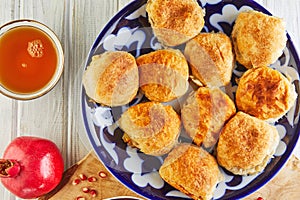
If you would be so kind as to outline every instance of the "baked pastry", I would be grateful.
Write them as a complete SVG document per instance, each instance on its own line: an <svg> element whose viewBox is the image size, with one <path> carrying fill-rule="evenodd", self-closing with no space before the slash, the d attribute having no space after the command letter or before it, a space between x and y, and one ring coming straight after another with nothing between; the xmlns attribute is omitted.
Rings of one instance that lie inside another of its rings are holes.
<svg viewBox="0 0 300 200"><path fill-rule="evenodd" d="M178 115L171 106L165 106L161 103L149 102L145 102L133 106L123 113L118 121L119 126L124 132L123 140L130 145L138 148L142 152L149 155L159 156L168 153L174 146L178 142L178 138L181 128L181 124L180 119Z"/></svg>
<svg viewBox="0 0 300 200"><path fill-rule="evenodd" d="M256 11L248 11L246 12L241 12L238 16L235 22L232 33L232 38L237 61L241 64L248 68L263 66L268 66L273 63L281 56L287 40L285 28L285 23L282 19L272 16Z"/></svg>
<svg viewBox="0 0 300 200"><path fill-rule="evenodd" d="M297 97L294 85L284 76L278 71L268 67L256 67L258 68L253 68L246 71L239 81L237 90L236 95L236 103L239 110L249 114L263 120L267 120L269 122L275 122L287 113L294 104Z"/></svg>
<svg viewBox="0 0 300 200"><path fill-rule="evenodd" d="M159 172L160 176L168 183L172 186L177 189L196 200L210 200L212 197L217 184L224 179L220 171L217 163L214 157L207 152L203 149L192 144L182 143L177 146L172 150L164 161L162 166L160 167Z"/></svg>
<svg viewBox="0 0 300 200"><path fill-rule="evenodd" d="M223 92L218 88L214 88L212 89L204 87L200 87L197 91L193 92L188 98L184 104L181 111L181 117L183 125L188 135L192 138L194 143L201 147L202 143L206 148L213 147L216 143L219 137L219 134L225 122L235 114L236 110L234 102L230 99L228 95Z"/></svg>
<svg viewBox="0 0 300 200"><path fill-rule="evenodd" d="M135 59L132 55L126 52L122 51L117 51L115 52L106 52L102 54L93 56L92 60L83 75L83 85L85 89L87 95L92 99L98 103L108 106L114 107L115 106L120 106L129 103L136 95L138 91L139 87L139 81L138 70Z"/></svg>
<svg viewBox="0 0 300 200"><path fill-rule="evenodd" d="M196 78L200 80L203 85L210 87L217 86L215 87L225 86L230 82L235 61L232 46L231 40L226 34L222 33L201 33L187 43L184 52L186 58L190 65L192 74Z"/></svg>
<svg viewBox="0 0 300 200"><path fill-rule="evenodd" d="M203 29L204 25L204 12L197 2L196 0L174 0L170 1L164 0L147 0L146 11L148 14L148 18L152 28L155 35L161 43L167 46L174 46L182 44L194 37Z"/></svg>
<svg viewBox="0 0 300 200"><path fill-rule="evenodd" d="M219 164L226 169L234 174L238 175L242 175L255 174L261 172L266 166L268 162L273 155L279 143L279 135L277 129L273 126L264 121L257 118L251 116L242 112L238 112L225 126L222 130L218 143L217 148L217 159Z"/></svg>
<svg viewBox="0 0 300 200"><path fill-rule="evenodd" d="M185 94L187 90L189 85L188 81L189 73L189 69L188 64L183 54L179 50L171 49L164 49L162 50L157 50L141 56L136 59L137 64L139 69L139 73L140 87L141 89L149 100L159 102L165 102L173 100Z"/></svg>

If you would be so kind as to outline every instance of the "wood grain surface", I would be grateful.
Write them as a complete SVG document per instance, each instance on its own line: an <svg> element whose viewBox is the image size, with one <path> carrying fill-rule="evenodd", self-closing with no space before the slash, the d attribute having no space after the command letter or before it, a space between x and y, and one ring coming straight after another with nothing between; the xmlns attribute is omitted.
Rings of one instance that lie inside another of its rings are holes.
<svg viewBox="0 0 300 200"><path fill-rule="evenodd" d="M299 191L300 183L299 184L300 176L300 163L299 159L294 156L292 156L284 168L267 184L254 193L244 199L247 200L255 200L259 197L261 197L265 200L298 200L300 197L300 189Z"/></svg>
<svg viewBox="0 0 300 200"><path fill-rule="evenodd" d="M66 169L70 167L86 156L91 151L91 147L85 133L81 116L80 102L81 80L84 62L91 46L96 37L111 17L127 4L130 0L27 0L0 0L0 26L12 20L25 18L37 20L45 24L55 32L60 40L63 46L65 57L65 67L63 75L54 89L44 96L38 99L30 101L15 101L0 94L0 134L1 138L0 143L0 153L2 153L11 140L18 136L25 135L33 135L47 138L55 142L61 150L65 161L65 165ZM282 170L283 175L280 174L263 189L254 194L251 198L260 195L267 199L278 200L285 199L284 194L291 193L290 199L300 199L300 194L293 188L299 188L300 184L296 181L299 176L299 165L295 163L295 167L289 168L290 164ZM291 36L295 44L297 49L299 49L300 28L300 0L259 0L258 2L268 9L271 13L284 19L287 23L287 30ZM0 186L0 200L14 200L18 198L11 194L2 186ZM266 197L273 195L272 198ZM294 163L293 159L290 163Z"/></svg>
<svg viewBox="0 0 300 200"><path fill-rule="evenodd" d="M57 200L68 199L72 200L77 198L82 197L86 199L93 199L90 193L83 192L83 188L87 188L90 190L96 190L96 199L103 199L110 198L118 196L128 196L137 197L142 199L142 197L133 192L126 187L118 181L111 175L97 158L93 152L91 152L80 161L68 169L65 173L60 185L50 193L38 199L41 200ZM91 183L88 179L91 177L95 177L95 181ZM80 180L83 175L87 177L87 180ZM74 185L74 180L78 180L80 182L78 184Z"/></svg>
<svg viewBox="0 0 300 200"><path fill-rule="evenodd" d="M66 171L64 175L63 180L59 186L52 192L38 199L41 200L48 200L75 199L78 197L83 197L87 199L92 199L89 194L82 192L82 188L86 187L90 189L95 189L97 192L97 199L104 199L119 196L129 196L136 197L140 199L145 199L130 190L114 178L106 169L93 152L91 152L85 157ZM243 199L248 200L256 200L260 197L266 200L297 200L300 196L299 185L300 175L300 161L294 156L292 156L284 168L271 181L256 192ZM72 184L75 179L79 179L81 173L89 177L93 176L97 178L96 182L91 183L87 181L81 181L77 186ZM99 178L99 172L103 172L108 176L104 178Z"/></svg>

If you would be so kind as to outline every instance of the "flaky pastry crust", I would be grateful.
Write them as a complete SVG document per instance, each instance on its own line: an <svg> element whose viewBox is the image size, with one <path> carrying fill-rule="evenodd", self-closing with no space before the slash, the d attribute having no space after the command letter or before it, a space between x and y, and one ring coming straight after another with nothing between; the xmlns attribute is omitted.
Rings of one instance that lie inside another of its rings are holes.
<svg viewBox="0 0 300 200"><path fill-rule="evenodd" d="M160 176L168 183L177 189L196 200L210 200L217 185L223 178L218 167L218 165L214 157L206 151L200 147L185 143L182 143L177 146L170 152L168 156L165 160L159 171Z"/></svg>
<svg viewBox="0 0 300 200"><path fill-rule="evenodd" d="M239 14L235 22L232 33L232 38L236 56L237 61L243 65L247 68L257 67L264 66L268 66L273 63L281 56L287 40L285 28L285 24L283 20L277 17L267 15L261 12L255 11L246 11Z"/></svg>
<svg viewBox="0 0 300 200"><path fill-rule="evenodd" d="M202 9L199 5L196 0L173 0L169 1L163 0L147 0L146 10L148 14L148 18L155 35L161 43L167 46L174 46L182 44L192 38L196 36L201 31L204 26L204 13Z"/></svg>
<svg viewBox="0 0 300 200"><path fill-rule="evenodd" d="M199 146L204 145L204 147L209 148L214 146L218 140L219 134L225 123L228 120L235 114L236 110L234 102L223 92L218 88L214 88L212 89L204 87L200 87L197 91L193 92L188 98L184 104L181 111L181 118L185 129L188 134L193 140L193 142Z"/></svg>
<svg viewBox="0 0 300 200"><path fill-rule="evenodd" d="M178 138L181 130L181 123L180 119L178 115L171 106L165 106L160 103L150 102L140 103L131 107L121 115L121 117L118 121L119 126L125 133L123 138L124 142L125 142L134 147L137 147L142 152L149 155L159 156L168 153L174 146L178 142Z"/></svg>
<svg viewBox="0 0 300 200"><path fill-rule="evenodd" d="M184 52L186 58L190 65L192 74L194 77L201 81L202 84L209 87L219 87L227 85L230 82L235 62L233 50L231 40L226 34L222 33L201 33L187 43Z"/></svg>
<svg viewBox="0 0 300 200"><path fill-rule="evenodd" d="M274 122L281 118L285 114L289 111L289 110L294 104L297 96L294 85L289 82L289 80L278 71L268 67L256 67L258 68L253 68L246 71L239 81L237 90L236 95L236 103L239 110L249 114L263 120L267 120L269 122Z"/></svg>
<svg viewBox="0 0 300 200"><path fill-rule="evenodd" d="M173 100L185 94L188 88L189 67L187 62L183 54L179 50L171 49L165 49L161 50L158 50L141 56L136 59L139 71L139 80L141 89L149 100L157 102L165 102Z"/></svg>
<svg viewBox="0 0 300 200"><path fill-rule="evenodd" d="M273 126L260 119L251 116L242 112L238 112L225 126L222 130L218 143L217 148L217 157L218 163L229 171L233 173L238 175L242 175L255 174L261 172L266 166L270 159L273 155L279 143L280 138L277 129Z"/></svg>
<svg viewBox="0 0 300 200"><path fill-rule="evenodd" d="M132 55L127 52L122 51L118 51L112 52L109 51L102 54L93 56L92 60L83 75L83 84L87 95L96 102L106 106L110 106L112 107L124 105L130 102L136 95L138 91L139 87L139 81L138 68L135 59Z"/></svg>

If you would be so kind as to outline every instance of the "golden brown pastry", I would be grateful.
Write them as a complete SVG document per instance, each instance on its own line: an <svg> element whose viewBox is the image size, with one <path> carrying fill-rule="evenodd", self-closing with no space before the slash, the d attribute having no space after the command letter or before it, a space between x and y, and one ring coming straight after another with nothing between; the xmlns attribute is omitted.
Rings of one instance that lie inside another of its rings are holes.
<svg viewBox="0 0 300 200"><path fill-rule="evenodd" d="M139 83L138 68L136 64L135 58L130 54L126 52L122 51L117 51L115 52L106 52L102 54L93 56L91 62L87 68L83 75L83 84L87 95L92 99L98 103L108 106L120 106L129 103L136 95L139 88Z"/></svg>
<svg viewBox="0 0 300 200"><path fill-rule="evenodd" d="M279 143L279 135L277 130L274 126L270 125L264 121L257 118L251 116L242 112L238 112L225 126L222 130L218 143L217 148L217 157L218 163L229 171L233 173L238 175L242 175L255 174L262 171L266 166L268 162L273 155Z"/></svg>
<svg viewBox="0 0 300 200"><path fill-rule="evenodd" d="M236 103L239 110L249 114L263 120L267 120L269 122L275 122L288 112L295 102L297 96L294 85L289 82L289 80L278 71L268 67L259 67L250 69L244 73L244 75L240 78L236 94Z"/></svg>
<svg viewBox="0 0 300 200"><path fill-rule="evenodd" d="M223 33L201 33L187 43L185 48L184 53L190 65L193 76L198 79L206 86L211 87L215 86L218 87L227 85L230 82L234 65L235 58L234 57L231 40L228 36Z"/></svg>
<svg viewBox="0 0 300 200"><path fill-rule="evenodd" d="M165 160L159 171L160 176L168 183L172 186L177 189L196 200L210 200L212 197L217 184L224 179L218 167L218 165L214 157L200 147L185 143L180 144L173 149Z"/></svg>
<svg viewBox="0 0 300 200"><path fill-rule="evenodd" d="M267 15L257 11L249 11L245 12L241 12L238 16L234 25L232 33L232 38L236 56L237 61L243 65L247 68L257 67L262 66L268 66L273 63L281 56L287 40L285 28L285 23L282 19L272 16Z"/></svg>
<svg viewBox="0 0 300 200"><path fill-rule="evenodd" d="M150 102L146 102L135 105L131 107L121 115L121 117L118 122L120 127L124 132L123 140L130 145L138 148L142 152L149 155L159 156L168 153L174 146L178 142L178 138L181 128L181 124L180 119L178 115L171 106L165 106L160 103Z"/></svg>
<svg viewBox="0 0 300 200"><path fill-rule="evenodd" d="M201 147L202 143L206 148L213 147L216 143L218 139L220 131L227 120L235 114L236 110L234 102L223 92L218 88L214 88L212 89L204 87L200 87L197 91L193 92L188 98L184 104L181 111L181 116L182 122L187 133L192 138L194 143Z"/></svg>
<svg viewBox="0 0 300 200"><path fill-rule="evenodd" d="M199 5L196 0L171 0L173 1L165 0L147 0L146 10L148 14L148 18L155 35L161 43L167 46L174 46L182 44L194 37L201 31L204 26L204 13L202 9Z"/></svg>
<svg viewBox="0 0 300 200"><path fill-rule="evenodd" d="M139 72L140 88L145 94L145 95L149 100L157 102L165 102L173 100L181 96L186 93L189 84L188 82L189 70L187 62L183 54L179 50L169 49L165 49L163 50L159 50L145 54L137 58L136 61L138 66Z"/></svg>

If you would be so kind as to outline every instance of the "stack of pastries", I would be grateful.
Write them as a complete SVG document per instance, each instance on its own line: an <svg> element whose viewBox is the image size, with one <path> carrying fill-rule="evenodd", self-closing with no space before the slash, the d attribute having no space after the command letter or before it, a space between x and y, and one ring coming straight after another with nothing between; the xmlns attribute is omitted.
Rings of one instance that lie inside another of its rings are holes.
<svg viewBox="0 0 300 200"><path fill-rule="evenodd" d="M268 124L278 120L284 116L295 103L297 96L294 85L281 73L269 67L281 55L286 43L285 25L282 19L264 14L256 11L246 11L238 14L231 36L223 33L201 33L204 23L204 17L205 13L195 0L148 0L146 7L147 14L154 34L163 45L163 49L153 51L135 58L127 52L106 52L100 55L95 55L84 74L83 83L87 95L93 100L101 105L113 107L128 104L140 90L148 100L132 106L122 114L117 123L124 132L123 141L129 145L137 148L143 153L154 156L167 155L159 171L162 178L171 185L194 199L211 199L217 184L223 180L219 165L235 175L244 175L255 174L263 171L276 149L280 139L277 130L274 125ZM230 83L236 62L240 63L247 70L239 80L235 98L231 99L223 89ZM179 112L166 103L186 96ZM190 137L193 144L181 143L178 139L182 131ZM188 94L189 85L193 82L193 91ZM185 44L184 50L180 50L175 46Z"/></svg>

